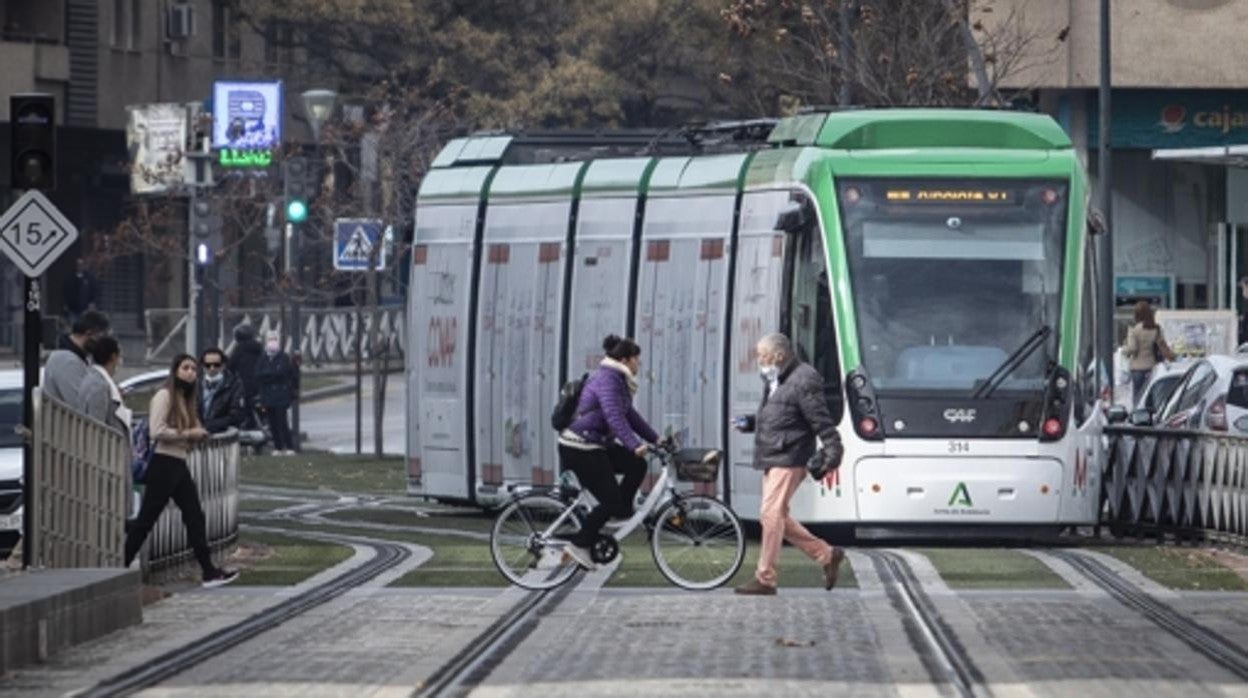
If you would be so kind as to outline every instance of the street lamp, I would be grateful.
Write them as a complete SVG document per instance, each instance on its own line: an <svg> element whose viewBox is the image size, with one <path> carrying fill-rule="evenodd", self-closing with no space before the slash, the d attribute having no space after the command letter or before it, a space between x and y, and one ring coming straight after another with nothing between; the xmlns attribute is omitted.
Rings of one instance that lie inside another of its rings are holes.
<svg viewBox="0 0 1248 698"><path fill-rule="evenodd" d="M302 93L305 113L312 131L314 152L319 160L320 148L319 140L321 127L329 118L332 113L337 96L335 91L327 89L312 89ZM293 358L299 359L301 347L301 302L298 296L302 289L300 246L301 237L297 232L291 241L291 256L294 260L294 269L297 291L291 305L291 326L288 334L293 340ZM292 444L296 450L300 450L300 414L299 399L295 398L292 407ZM298 225L307 218L306 206L291 206L287 211L288 224ZM296 370L296 396L301 389L299 378L300 371ZM317 166L312 168L314 172L319 171L319 161Z"/></svg>
<svg viewBox="0 0 1248 698"><path fill-rule="evenodd" d="M328 118L332 112L337 96L336 91L325 89L314 89L303 92L302 96L305 112L313 133L314 141L319 143L320 128Z"/></svg>

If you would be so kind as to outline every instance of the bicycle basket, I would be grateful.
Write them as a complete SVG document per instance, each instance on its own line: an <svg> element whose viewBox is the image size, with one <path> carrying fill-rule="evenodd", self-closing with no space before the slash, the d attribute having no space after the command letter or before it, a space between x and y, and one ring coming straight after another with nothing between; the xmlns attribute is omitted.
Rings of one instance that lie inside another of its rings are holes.
<svg viewBox="0 0 1248 698"><path fill-rule="evenodd" d="M673 457L677 480L687 482L699 482L703 483L716 482L722 454L718 449L686 448L677 452Z"/></svg>

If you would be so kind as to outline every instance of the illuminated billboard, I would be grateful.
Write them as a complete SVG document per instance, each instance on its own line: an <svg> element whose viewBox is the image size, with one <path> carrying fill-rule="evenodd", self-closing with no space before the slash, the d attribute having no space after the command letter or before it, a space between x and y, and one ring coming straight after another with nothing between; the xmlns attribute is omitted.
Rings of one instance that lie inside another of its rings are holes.
<svg viewBox="0 0 1248 698"><path fill-rule="evenodd" d="M218 149L251 150L266 150L276 148L281 142L282 108L282 81L261 82L241 81L219 81L214 83L212 147Z"/></svg>

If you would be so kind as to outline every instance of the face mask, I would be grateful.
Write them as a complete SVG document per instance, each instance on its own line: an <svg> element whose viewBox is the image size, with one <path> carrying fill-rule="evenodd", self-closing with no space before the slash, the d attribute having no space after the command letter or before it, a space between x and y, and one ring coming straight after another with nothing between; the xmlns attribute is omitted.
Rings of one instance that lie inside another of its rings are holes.
<svg viewBox="0 0 1248 698"><path fill-rule="evenodd" d="M204 380L206 385L210 387L215 387L221 383L223 379L223 374L219 374L214 376L210 375L205 376Z"/></svg>
<svg viewBox="0 0 1248 698"><path fill-rule="evenodd" d="M194 383L182 380L181 378L175 378L175 385L178 391L179 391L185 395L189 395L193 394L194 388Z"/></svg>
<svg viewBox="0 0 1248 698"><path fill-rule="evenodd" d="M275 354L279 351L280 345L278 340L271 340L266 343L266 352L271 355Z"/></svg>
<svg viewBox="0 0 1248 698"><path fill-rule="evenodd" d="M762 377L769 382L774 382L778 377L779 371L779 367L774 365L760 365L759 370Z"/></svg>

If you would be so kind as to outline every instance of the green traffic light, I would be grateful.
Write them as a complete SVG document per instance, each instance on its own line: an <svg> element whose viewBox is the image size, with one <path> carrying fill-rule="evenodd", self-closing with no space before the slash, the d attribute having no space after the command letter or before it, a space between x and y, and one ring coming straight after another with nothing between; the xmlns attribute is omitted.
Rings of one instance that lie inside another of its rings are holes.
<svg viewBox="0 0 1248 698"><path fill-rule="evenodd" d="M286 209L286 215L287 221L295 223L304 221L307 216L307 206L305 202L299 199L295 199L288 202Z"/></svg>

